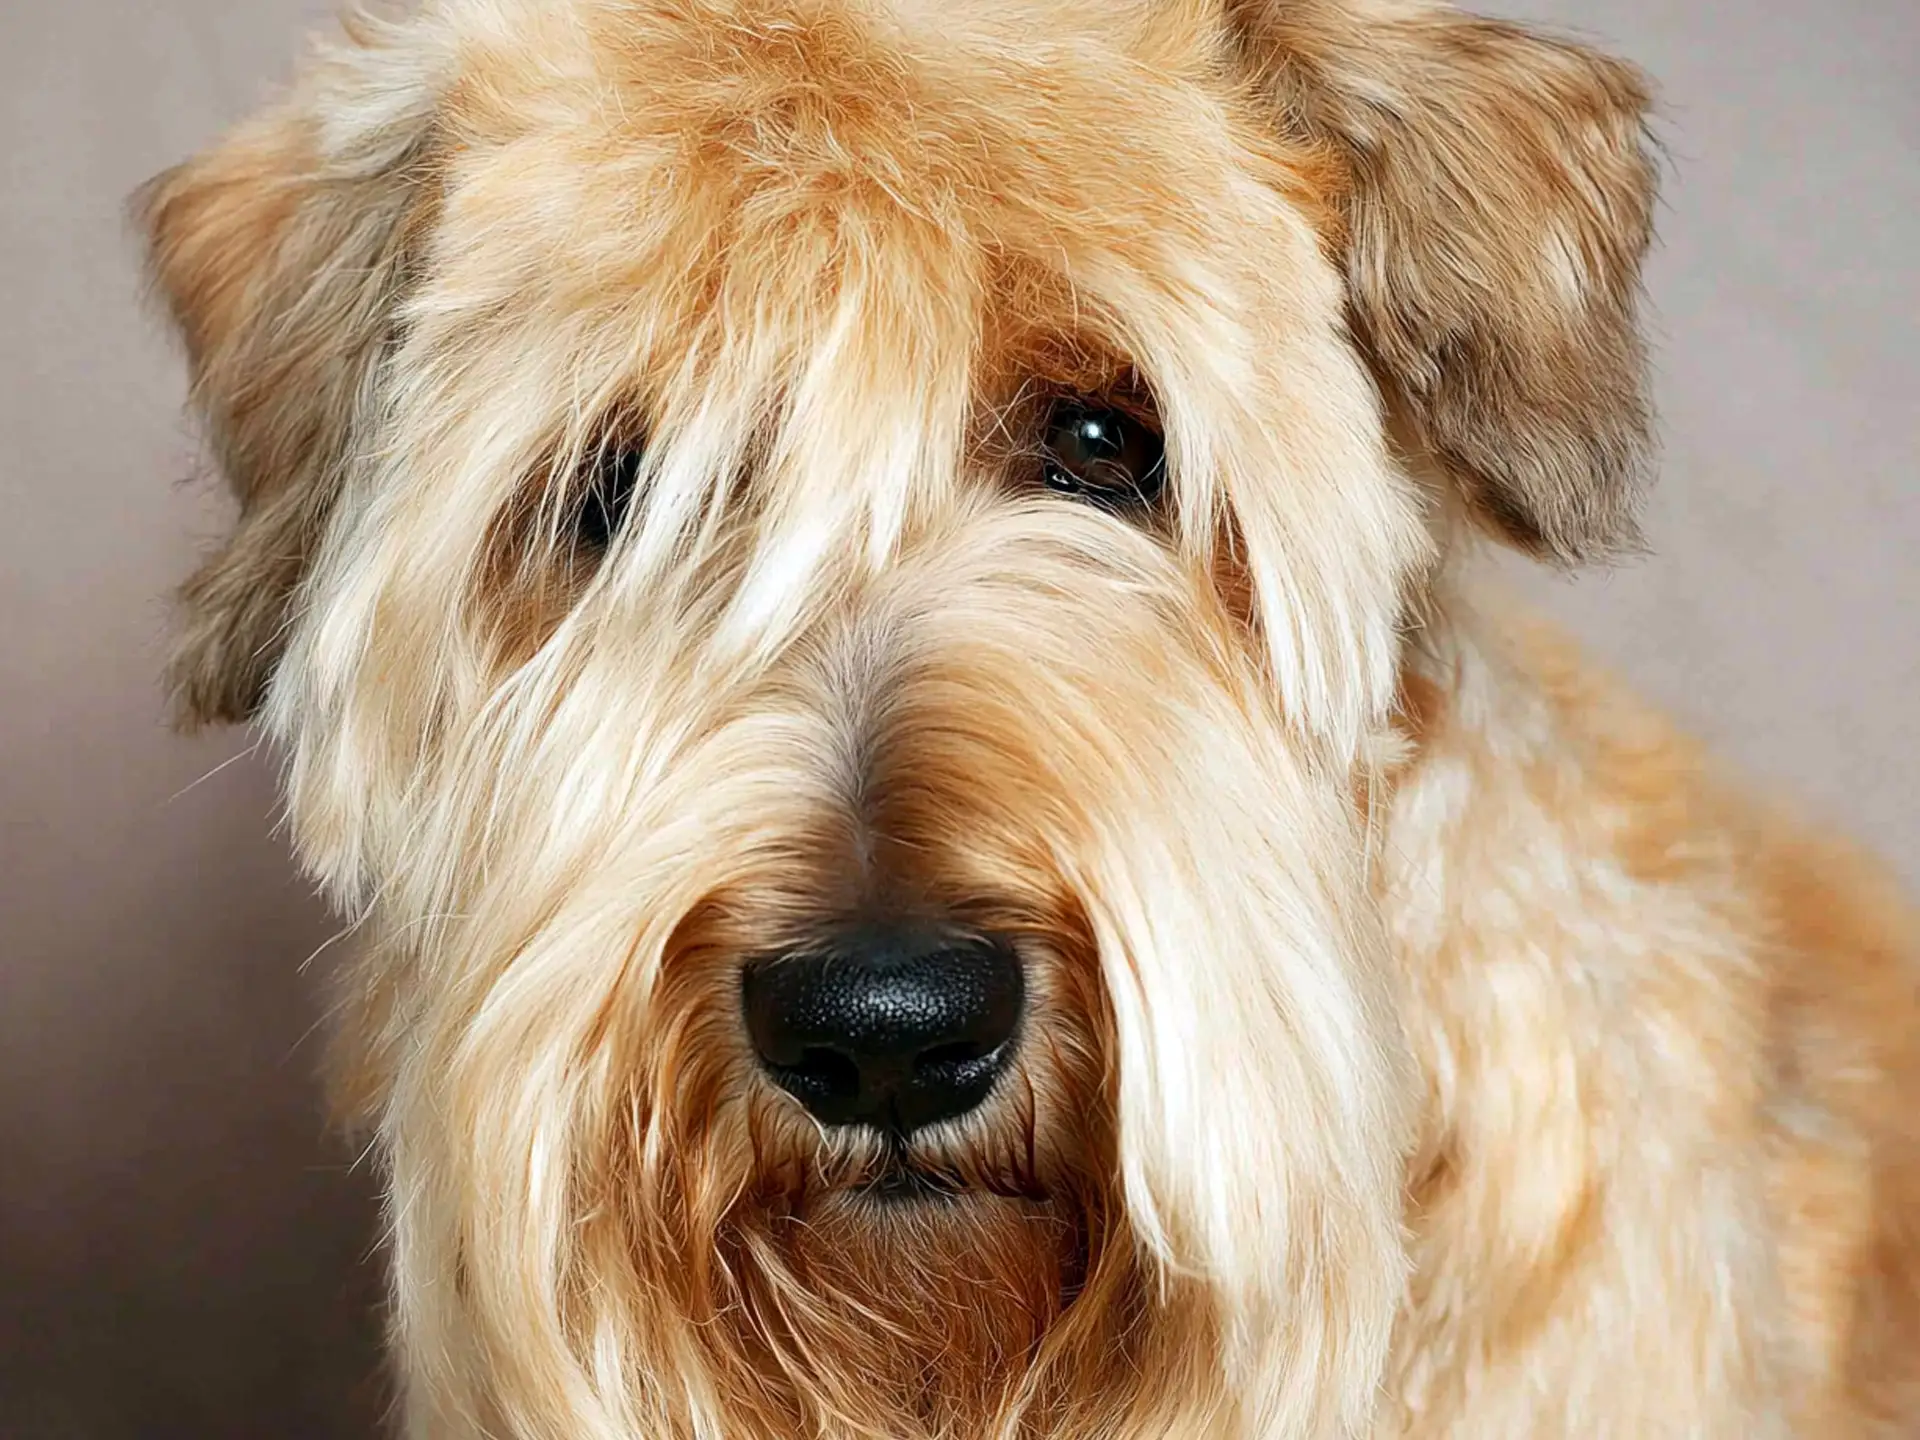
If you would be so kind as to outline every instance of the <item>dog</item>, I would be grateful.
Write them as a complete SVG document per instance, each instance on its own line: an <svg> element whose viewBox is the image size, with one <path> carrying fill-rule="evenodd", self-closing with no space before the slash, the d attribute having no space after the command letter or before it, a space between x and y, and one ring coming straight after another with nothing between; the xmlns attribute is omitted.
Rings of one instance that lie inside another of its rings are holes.
<svg viewBox="0 0 1920 1440"><path fill-rule="evenodd" d="M186 723L256 721L284 757L287 816L302 864L354 928L330 1066L340 1116L369 1134L385 1183L400 1421L415 1440L1111 1440L1330 1437L1887 1437L1920 1434L1920 997L1909 911L1874 865L1722 782L1694 746L1471 578L1473 557L1499 543L1564 567L1632 552L1650 442L1637 298L1659 167L1638 72L1576 44L1419 0L434 0L404 14L354 14L275 105L143 191L138 210L237 523L184 590L173 684Z"/></svg>

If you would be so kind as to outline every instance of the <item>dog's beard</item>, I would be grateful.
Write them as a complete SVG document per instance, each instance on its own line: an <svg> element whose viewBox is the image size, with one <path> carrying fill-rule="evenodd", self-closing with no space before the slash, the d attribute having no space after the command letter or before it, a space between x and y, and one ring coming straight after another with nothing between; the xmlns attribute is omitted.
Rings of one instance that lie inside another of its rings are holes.
<svg viewBox="0 0 1920 1440"><path fill-rule="evenodd" d="M343 1032L391 1173L397 1292L412 1389L425 1414L517 1434L938 1437L1340 1434L1369 1407L1398 1286L1396 1054L1345 773L1303 753L1234 664L1223 619L1193 613L1194 585L1154 549L1101 527L1013 517L960 533L923 569L903 562L847 632L846 654L893 654L884 742L847 747L846 667L815 657L724 719L625 710L604 634L559 704L496 705L419 784L436 808L371 848L394 856L375 945ZM824 757L864 752L875 793L894 797L923 900L1006 902L1037 980L1018 1058L981 1110L911 1138L824 1134L759 1075L740 1022L740 964L836 901L817 861L847 800ZM656 744L672 763L623 759Z"/></svg>
<svg viewBox="0 0 1920 1440"><path fill-rule="evenodd" d="M971 1140L951 1142L866 1135L762 1175L717 1230L725 1262L717 1271L736 1401L749 1395L763 1433L973 1435L1013 1430L1016 1416L1038 1433L1095 1433L1112 1418L1093 1413L1130 1393L1128 1370L1140 1368L1146 1309L1143 1276L1110 1178L1059 1157L1044 1161L1026 1116L976 1122Z"/></svg>
<svg viewBox="0 0 1920 1440"><path fill-rule="evenodd" d="M1107 1195L1061 1191L1044 1203L963 1194L887 1201L827 1199L792 1218L767 1213L739 1232L743 1252L737 1272L755 1331L766 1338L763 1369L786 1378L788 1396L804 1395L827 1433L1017 1434L1016 1415L1031 1434L1101 1433L1126 1406L1136 1373L1147 1365L1148 1293L1125 1228ZM770 1424L766 1433L808 1433L814 1425Z"/></svg>

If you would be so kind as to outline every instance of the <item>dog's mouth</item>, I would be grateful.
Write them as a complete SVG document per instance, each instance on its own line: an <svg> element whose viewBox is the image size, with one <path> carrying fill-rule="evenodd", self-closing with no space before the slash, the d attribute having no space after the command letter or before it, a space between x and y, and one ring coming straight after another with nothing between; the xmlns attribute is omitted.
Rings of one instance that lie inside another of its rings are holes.
<svg viewBox="0 0 1920 1440"><path fill-rule="evenodd" d="M905 1158L890 1161L875 1175L858 1187L857 1193L864 1199L889 1207L936 1203L950 1203L966 1193L967 1187L954 1176L923 1167Z"/></svg>
<svg viewBox="0 0 1920 1440"><path fill-rule="evenodd" d="M850 1189L859 1199L889 1208L925 1205L950 1205L969 1198L1017 1200L1035 1204L1045 1204L1050 1197L1031 1164L1009 1163L983 1164L958 1162L917 1148L910 1136L895 1132L885 1135L884 1149L870 1169Z"/></svg>
<svg viewBox="0 0 1920 1440"><path fill-rule="evenodd" d="M867 1173L851 1188L860 1199L887 1207L953 1203L969 1189L967 1182L951 1165L943 1165L924 1149L917 1150L909 1132L890 1129L882 1134L880 1147Z"/></svg>

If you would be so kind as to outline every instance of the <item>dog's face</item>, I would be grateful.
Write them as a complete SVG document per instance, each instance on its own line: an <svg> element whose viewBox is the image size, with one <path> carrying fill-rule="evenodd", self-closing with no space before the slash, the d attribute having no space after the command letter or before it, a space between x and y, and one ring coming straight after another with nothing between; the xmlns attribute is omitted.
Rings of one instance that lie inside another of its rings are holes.
<svg viewBox="0 0 1920 1440"><path fill-rule="evenodd" d="M1439 514L1474 515L1529 548L1569 558L1625 541L1643 418L1630 306L1650 197L1632 77L1587 53L1410 1L449 0L403 22L361 22L282 105L148 192L155 255L242 518L189 589L177 681L194 719L263 717L285 752L300 852L366 933L343 1024L343 1094L379 1130L390 1169L399 1319L419 1419L534 1435L1206 1435L1339 1433L1366 1415L1401 1283L1398 1192L1409 1088L1366 866L1364 787Z"/></svg>

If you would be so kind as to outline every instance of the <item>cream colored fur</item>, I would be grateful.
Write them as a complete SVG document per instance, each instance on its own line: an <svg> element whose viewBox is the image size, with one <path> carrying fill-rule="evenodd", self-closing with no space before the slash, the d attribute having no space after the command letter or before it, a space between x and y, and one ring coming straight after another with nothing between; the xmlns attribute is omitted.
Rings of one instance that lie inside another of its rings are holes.
<svg viewBox="0 0 1920 1440"><path fill-rule="evenodd" d="M1463 592L1460 575L1485 532L1563 559L1630 545L1646 425L1633 301L1653 196L1640 81L1615 61L1433 4L1362 1L440 0L402 18L356 21L282 103L146 193L156 277L184 332L210 430L242 506L234 538L188 586L176 681L189 720L258 718L286 758L289 817L303 863L355 926L336 1049L342 1115L371 1132L389 1190L396 1363L415 1440L920 1440L1892 1436L1917 1413L1920 1138L1896 1097L1920 1075L1905 915L1855 866L1722 795L1691 750ZM885 1157L872 1135L820 1129L757 1072L739 1018L739 967L805 933L858 891L859 902L935 906L1017 939L1033 992L1017 1065L980 1110L913 1139L955 1198L902 1212L864 1198ZM1151 513L1113 514L1037 486L1036 425L1054 395L1112 397L1165 430L1170 495ZM583 551L571 518L618 451L639 451L634 501L604 557Z"/></svg>

